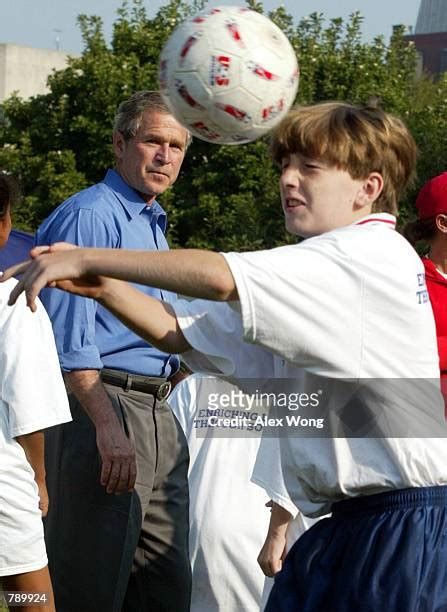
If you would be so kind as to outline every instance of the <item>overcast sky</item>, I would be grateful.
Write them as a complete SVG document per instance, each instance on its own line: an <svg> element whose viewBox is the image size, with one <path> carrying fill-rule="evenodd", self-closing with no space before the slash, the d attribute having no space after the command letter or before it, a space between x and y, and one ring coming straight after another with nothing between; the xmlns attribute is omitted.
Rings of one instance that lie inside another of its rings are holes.
<svg viewBox="0 0 447 612"><path fill-rule="evenodd" d="M12 43L50 49L58 48L66 52L81 53L82 43L76 20L77 15L81 13L99 15L103 19L105 35L110 36L112 25L116 17L116 9L122 5L122 0L0 0L0 43ZM347 18L353 11L360 10L364 17L363 29L366 41L379 34L383 34L388 38L391 33L392 25L400 23L415 26L420 0L282 0L287 12L293 15L296 21L314 11L323 13L327 18L338 17ZM168 2L160 0L143 0L149 14L153 16L158 8ZM245 6L243 0L210 0L207 5L214 6L225 4ZM263 4L266 12L281 5L281 0L265 0Z"/></svg>

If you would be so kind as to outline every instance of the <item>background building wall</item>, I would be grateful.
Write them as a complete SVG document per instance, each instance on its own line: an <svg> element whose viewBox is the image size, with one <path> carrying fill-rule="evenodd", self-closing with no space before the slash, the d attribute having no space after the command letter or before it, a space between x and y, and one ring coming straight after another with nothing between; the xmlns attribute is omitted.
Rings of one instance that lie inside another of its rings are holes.
<svg viewBox="0 0 447 612"><path fill-rule="evenodd" d="M16 90L21 98L27 98L39 94L46 93L47 89L46 84L48 77L54 69L59 70L66 66L68 56L64 52L34 48L20 45L8 44L0 44L0 102L11 95Z"/></svg>
<svg viewBox="0 0 447 612"><path fill-rule="evenodd" d="M443 73L447 71L447 0L421 0L415 31L405 38L413 42L418 50L422 65L424 71L431 73L436 79Z"/></svg>
<svg viewBox="0 0 447 612"><path fill-rule="evenodd" d="M406 39L414 42L418 51L422 57L423 69L434 75L438 75L447 70L447 32L438 32L440 33L416 34L411 36L407 36Z"/></svg>

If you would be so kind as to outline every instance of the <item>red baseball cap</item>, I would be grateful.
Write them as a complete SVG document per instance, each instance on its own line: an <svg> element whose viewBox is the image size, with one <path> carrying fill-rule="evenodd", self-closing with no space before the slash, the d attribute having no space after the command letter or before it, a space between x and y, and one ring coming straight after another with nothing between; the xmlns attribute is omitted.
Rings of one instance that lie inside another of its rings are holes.
<svg viewBox="0 0 447 612"><path fill-rule="evenodd" d="M438 214L447 214L447 172L445 172L440 175L435 177L426 183L419 192L416 202L416 207L418 211L418 217L421 219L425 219L436 216Z"/></svg>

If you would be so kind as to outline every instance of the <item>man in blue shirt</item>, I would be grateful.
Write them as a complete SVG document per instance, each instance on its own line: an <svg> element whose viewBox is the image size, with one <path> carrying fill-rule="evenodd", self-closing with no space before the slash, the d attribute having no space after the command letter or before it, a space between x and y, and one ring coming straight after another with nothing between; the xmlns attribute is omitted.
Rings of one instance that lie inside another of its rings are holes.
<svg viewBox="0 0 447 612"><path fill-rule="evenodd" d="M164 353L150 346L95 301L48 290L41 296L52 321L61 364L69 392L73 423L59 428L48 438L47 467L51 509L46 524L46 540L58 612L140 610L181 612L189 609L190 575L187 545L188 532L187 449L183 434L164 400L169 392L169 379L179 368L178 356ZM174 119L158 92L138 92L119 106L115 121L113 139L116 168L108 171L103 181L70 197L43 222L35 235L39 245L67 241L83 246L161 250L169 249L165 238L166 214L156 200L177 178L190 138L189 132ZM146 294L171 302L175 297L170 292L139 286Z"/></svg>

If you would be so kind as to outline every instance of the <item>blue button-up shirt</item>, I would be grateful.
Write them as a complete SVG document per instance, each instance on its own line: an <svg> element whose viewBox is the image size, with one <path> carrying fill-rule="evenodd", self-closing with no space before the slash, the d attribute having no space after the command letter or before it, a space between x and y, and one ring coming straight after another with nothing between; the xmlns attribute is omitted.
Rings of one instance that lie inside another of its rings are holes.
<svg viewBox="0 0 447 612"><path fill-rule="evenodd" d="M61 204L40 226L36 234L36 244L49 244L60 241L70 242L85 247L107 247L128 249L167 250L168 246L164 233L166 228L166 213L155 200L149 207L142 199L114 170L108 170L104 181L74 195ZM109 368L123 370L131 373L153 376L167 376L178 369L178 356L168 355L150 346L94 300L71 295L56 289L44 289L40 295L52 322L61 366L64 371ZM172 293L139 285L133 285L146 294L172 303L177 297Z"/></svg>

